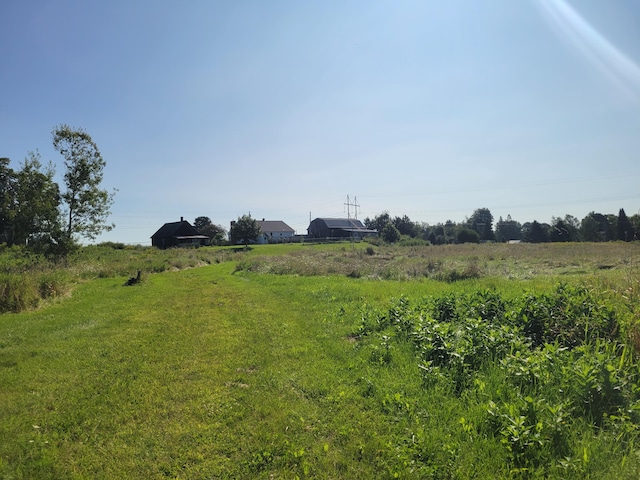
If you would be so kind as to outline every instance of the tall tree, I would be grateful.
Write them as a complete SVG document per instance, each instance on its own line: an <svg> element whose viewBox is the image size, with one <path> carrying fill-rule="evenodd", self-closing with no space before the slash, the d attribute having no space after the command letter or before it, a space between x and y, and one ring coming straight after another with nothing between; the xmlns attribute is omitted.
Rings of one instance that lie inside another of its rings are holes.
<svg viewBox="0 0 640 480"><path fill-rule="evenodd" d="M571 241L569 229L563 220L564 219L552 217L551 227L549 230L549 240L552 242L567 242Z"/></svg>
<svg viewBox="0 0 640 480"><path fill-rule="evenodd" d="M634 239L635 234L633 226L631 222L627 216L624 209L620 208L617 220L617 236L618 240L626 241L630 241Z"/></svg>
<svg viewBox="0 0 640 480"><path fill-rule="evenodd" d="M535 220L528 224L523 225L523 240L527 242L534 243L543 243L549 241L548 232L549 226L545 224L541 224Z"/></svg>
<svg viewBox="0 0 640 480"><path fill-rule="evenodd" d="M419 232L419 228L416 223L410 220L410 218L405 214L402 218L397 216L393 219L393 223L401 235L409 236L413 238L417 237Z"/></svg>
<svg viewBox="0 0 640 480"><path fill-rule="evenodd" d="M634 232L634 240L638 240L640 236L640 213L637 213L632 215L629 219L632 225Z"/></svg>
<svg viewBox="0 0 640 480"><path fill-rule="evenodd" d="M387 224L391 222L391 218L388 212L385 211L372 219L367 217L364 221L364 225L369 229L375 230L380 234Z"/></svg>
<svg viewBox="0 0 640 480"><path fill-rule="evenodd" d="M15 173L10 167L10 159L4 157L0 159L0 242L12 243L13 233L12 219L14 215L15 203L15 190L16 180Z"/></svg>
<svg viewBox="0 0 640 480"><path fill-rule="evenodd" d="M494 240L493 227L493 216L488 208L478 208L474 212L468 220L468 226L479 234L481 240Z"/></svg>
<svg viewBox="0 0 640 480"><path fill-rule="evenodd" d="M617 216L610 214L606 214L597 213L592 211L581 221L581 232L582 236L585 241L611 241L617 239L617 231L616 227L617 223Z"/></svg>
<svg viewBox="0 0 640 480"><path fill-rule="evenodd" d="M600 233L600 226L596 219L590 214L582 219L580 227L580 232L582 237L585 242L597 242L602 241L602 236Z"/></svg>
<svg viewBox="0 0 640 480"><path fill-rule="evenodd" d="M71 241L76 234L94 240L101 232L111 230L115 225L106 223L110 212L110 208L113 203L115 191L111 193L101 188L104 168L106 164L97 146L88 133L82 129L62 124L52 131L54 148L65 158L64 163L65 167L64 182L66 188L61 197L66 205L66 236Z"/></svg>
<svg viewBox="0 0 640 480"><path fill-rule="evenodd" d="M237 221L232 222L230 230L230 240L232 244L243 244L246 246L250 243L255 242L261 233L260 228L256 220L249 215L244 215L237 218Z"/></svg>
<svg viewBox="0 0 640 480"><path fill-rule="evenodd" d="M40 158L40 154L36 151L28 154L16 175L15 196L16 204L13 222L14 234L13 241L17 244L25 244L29 242L41 244L49 244L58 242L60 231L59 214L60 196L58 184L53 180L55 172L52 163L43 168Z"/></svg>
<svg viewBox="0 0 640 480"><path fill-rule="evenodd" d="M512 240L520 240L522 237L522 227L520 223L513 220L509 214L506 220L503 220L501 216L496 224L495 231L495 237L498 242L506 242Z"/></svg>
<svg viewBox="0 0 640 480"><path fill-rule="evenodd" d="M385 226L380 233L381 237L385 242L392 243L396 242L400 240L401 234L397 227L391 222L388 222Z"/></svg>

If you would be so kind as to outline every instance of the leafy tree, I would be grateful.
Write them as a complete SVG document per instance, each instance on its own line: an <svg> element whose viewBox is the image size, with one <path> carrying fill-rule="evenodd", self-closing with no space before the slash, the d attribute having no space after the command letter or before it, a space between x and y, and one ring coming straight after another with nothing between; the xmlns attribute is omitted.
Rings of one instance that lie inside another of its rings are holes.
<svg viewBox="0 0 640 480"><path fill-rule="evenodd" d="M634 231L634 235L633 239L637 241L640 233L640 214L635 214L630 217L629 218Z"/></svg>
<svg viewBox="0 0 640 480"><path fill-rule="evenodd" d="M472 229L462 227L458 232L456 236L456 242L461 244L466 243L480 243L480 236L478 232Z"/></svg>
<svg viewBox="0 0 640 480"><path fill-rule="evenodd" d="M534 243L543 243L549 241L548 234L548 230L549 226L545 224L542 224L534 220L533 222L529 223L523 225L523 240L527 242Z"/></svg>
<svg viewBox="0 0 640 480"><path fill-rule="evenodd" d="M226 231L222 226L213 224L210 218L205 216L198 216L194 221L194 227L200 234L208 236L210 239L210 243L214 245L220 245L225 242L226 235Z"/></svg>
<svg viewBox="0 0 640 480"><path fill-rule="evenodd" d="M408 216L404 215L403 217L396 217L392 220L394 225L401 235L405 235L414 238L418 236L419 228L414 222L410 220Z"/></svg>
<svg viewBox="0 0 640 480"><path fill-rule="evenodd" d="M593 216L590 214L582 219L580 228L580 232L582 237L584 241L589 242L597 242L602 241L602 236L600 235L599 224Z"/></svg>
<svg viewBox="0 0 640 480"><path fill-rule="evenodd" d="M610 221L609 216L598 213L592 211L582 220L580 229L582 237L585 241L607 241L614 240L616 236Z"/></svg>
<svg viewBox="0 0 640 480"><path fill-rule="evenodd" d="M495 233L495 237L498 242L506 242L512 240L520 240L522 237L522 225L518 222L513 220L509 214L506 220L503 220L501 216L496 224Z"/></svg>
<svg viewBox="0 0 640 480"><path fill-rule="evenodd" d="M55 128L52 133L54 147L65 159L64 163L65 167L64 182L66 188L61 197L66 206L66 235L68 240L73 240L75 234L94 240L101 232L111 230L115 225L106 223L114 197L115 191L111 193L100 188L103 178L103 171L106 164L91 136L82 129L75 129L64 124Z"/></svg>
<svg viewBox="0 0 640 480"><path fill-rule="evenodd" d="M16 176L15 191L15 198L16 204L13 219L13 242L17 244L25 244L35 242L39 245L56 243L60 241L61 230L59 220L59 212L60 196L58 184L53 180L55 172L51 163L44 169L38 152L29 152Z"/></svg>
<svg viewBox="0 0 640 480"><path fill-rule="evenodd" d="M605 215L608 223L607 236L607 241L614 241L618 239L618 232L617 228L618 218L616 215L612 214Z"/></svg>
<svg viewBox="0 0 640 480"><path fill-rule="evenodd" d="M432 232L429 237L432 244L437 245L442 245L447 243L447 239L444 224L438 224L433 228Z"/></svg>
<svg viewBox="0 0 640 480"><path fill-rule="evenodd" d="M456 236L459 229L459 225L454 222L448 219L443 225L443 229L446 243L452 243Z"/></svg>
<svg viewBox="0 0 640 480"><path fill-rule="evenodd" d="M0 241L10 243L13 235L12 218L14 216L15 202L15 187L16 181L15 172L9 167L10 163L10 159L4 157L0 159Z"/></svg>
<svg viewBox="0 0 640 480"><path fill-rule="evenodd" d="M372 219L366 218L363 223L369 229L375 230L381 234L386 225L391 222L391 219L389 213L385 211Z"/></svg>
<svg viewBox="0 0 640 480"><path fill-rule="evenodd" d="M633 226L631 222L627 216L624 209L620 208L617 220L617 236L618 240L626 241L630 241L634 239L635 233Z"/></svg>
<svg viewBox="0 0 640 480"><path fill-rule="evenodd" d="M552 224L549 230L549 240L552 242L567 242L571 240L569 231L563 220L559 218L552 218Z"/></svg>
<svg viewBox="0 0 640 480"><path fill-rule="evenodd" d="M232 222L230 230L230 240L232 244L244 244L245 246L256 241L261 233L260 228L256 220L249 215L244 215L237 218L237 221Z"/></svg>
<svg viewBox="0 0 640 480"><path fill-rule="evenodd" d="M480 208L475 210L471 217L467 221L468 226L479 234L480 239L486 241L495 239L493 232L493 216L488 208Z"/></svg>
<svg viewBox="0 0 640 480"><path fill-rule="evenodd" d="M401 236L400 232L392 222L388 222L382 230L381 236L385 242L392 243L397 242Z"/></svg>

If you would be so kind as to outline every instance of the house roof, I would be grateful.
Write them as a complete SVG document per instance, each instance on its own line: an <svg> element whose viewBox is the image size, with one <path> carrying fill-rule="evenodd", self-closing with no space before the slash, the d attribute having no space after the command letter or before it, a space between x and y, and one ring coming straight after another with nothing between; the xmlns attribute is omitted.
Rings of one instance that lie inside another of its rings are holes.
<svg viewBox="0 0 640 480"><path fill-rule="evenodd" d="M260 221L257 221L257 223L260 228L261 232L281 232L294 233L295 231L283 221L275 220L277 221L269 221L264 220Z"/></svg>
<svg viewBox="0 0 640 480"><path fill-rule="evenodd" d="M183 220L182 221L176 222L165 223L162 227L151 236L151 238L176 237L184 237L186 236L191 237L199 235L198 231L187 221Z"/></svg>

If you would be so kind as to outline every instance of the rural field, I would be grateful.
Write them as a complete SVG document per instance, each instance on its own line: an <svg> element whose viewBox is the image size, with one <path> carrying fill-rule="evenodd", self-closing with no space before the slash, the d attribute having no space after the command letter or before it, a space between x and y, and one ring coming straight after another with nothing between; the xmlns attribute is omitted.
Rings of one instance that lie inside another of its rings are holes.
<svg viewBox="0 0 640 480"><path fill-rule="evenodd" d="M488 244L399 247L365 243L266 245L245 250L222 247L163 251L114 245L86 247L56 265L14 249L5 249L0 256L0 418L0 479L285 479L306 478L329 479L457 479L478 478L638 479L640 464L640 243ZM124 286L140 270L141 281Z"/></svg>

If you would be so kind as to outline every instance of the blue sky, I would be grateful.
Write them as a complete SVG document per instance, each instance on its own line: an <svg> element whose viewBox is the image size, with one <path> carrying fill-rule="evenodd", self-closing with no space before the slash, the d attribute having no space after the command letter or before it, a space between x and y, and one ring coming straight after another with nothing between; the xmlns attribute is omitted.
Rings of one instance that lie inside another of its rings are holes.
<svg viewBox="0 0 640 480"><path fill-rule="evenodd" d="M204 215L227 228L230 221L247 212L257 219L284 220L299 233L305 233L310 217L346 217L345 197L357 198L359 219L386 212L433 224L450 219L459 223L479 208L488 207L496 219L509 215L522 223L570 214L582 219L589 211L616 214L623 207L629 216L640 210L640 4L635 0L568 0L270 1L166 1L4 0L0 5L0 156L10 157L15 168L34 149L62 170L62 158L52 149L51 130L61 123L84 128L94 138L106 162L104 188L118 188L111 219L117 227L99 239L147 244L151 235L165 222Z"/></svg>

